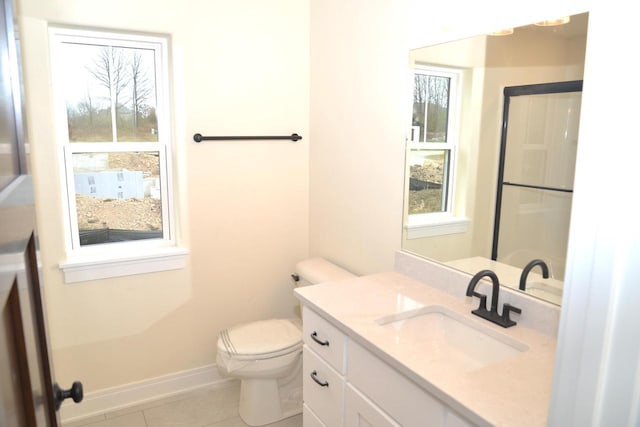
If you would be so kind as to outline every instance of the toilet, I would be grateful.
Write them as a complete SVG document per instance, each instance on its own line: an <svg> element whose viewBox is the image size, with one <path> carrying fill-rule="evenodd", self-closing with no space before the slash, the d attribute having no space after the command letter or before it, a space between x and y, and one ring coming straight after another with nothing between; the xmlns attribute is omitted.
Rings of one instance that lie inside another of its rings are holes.
<svg viewBox="0 0 640 427"><path fill-rule="evenodd" d="M300 318L284 318L263 320L237 325L220 332L217 342L217 367L222 376L238 378L241 382L239 406L239 415L245 423L251 426L262 426L302 413L302 331ZM297 287L356 277L353 274L321 258L312 258L297 263L293 277Z"/></svg>

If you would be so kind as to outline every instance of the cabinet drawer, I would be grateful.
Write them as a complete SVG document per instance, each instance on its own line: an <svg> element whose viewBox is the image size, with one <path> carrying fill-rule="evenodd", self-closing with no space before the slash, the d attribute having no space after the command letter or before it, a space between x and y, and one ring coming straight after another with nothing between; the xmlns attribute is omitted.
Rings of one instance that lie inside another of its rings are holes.
<svg viewBox="0 0 640 427"><path fill-rule="evenodd" d="M349 382L379 407L383 408L386 413L404 427L442 426L446 411L445 406L411 381L363 348L352 341L349 344L348 370L349 374Z"/></svg>
<svg viewBox="0 0 640 427"><path fill-rule="evenodd" d="M307 307L303 307L303 342L319 355L336 370L341 374L345 373L345 345L347 338L342 332Z"/></svg>
<svg viewBox="0 0 640 427"><path fill-rule="evenodd" d="M379 408L357 390L348 383L345 389L345 426L365 426L388 427L402 427L392 419Z"/></svg>
<svg viewBox="0 0 640 427"><path fill-rule="evenodd" d="M320 420L306 404L303 404L303 427L326 427L324 423Z"/></svg>
<svg viewBox="0 0 640 427"><path fill-rule="evenodd" d="M304 402L312 411L326 426L343 426L344 382L344 378L317 355L305 344L303 352L303 396Z"/></svg>

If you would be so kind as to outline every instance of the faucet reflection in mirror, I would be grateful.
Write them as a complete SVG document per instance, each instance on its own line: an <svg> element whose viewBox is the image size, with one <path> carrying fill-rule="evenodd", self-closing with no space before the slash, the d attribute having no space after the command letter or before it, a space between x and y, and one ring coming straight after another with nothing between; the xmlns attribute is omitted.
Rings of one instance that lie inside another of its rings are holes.
<svg viewBox="0 0 640 427"><path fill-rule="evenodd" d="M522 268L533 259L544 259L551 277L547 279L532 271L525 293L560 304L572 193L559 194L543 189L539 194L524 185L503 190L501 212L496 213L502 137L503 89L510 86L526 86L582 79L586 41L587 13L571 17L570 23L552 29L531 25L515 29L512 35L502 37L480 36L411 51L410 58L415 72L411 129L407 147L403 236L403 250L444 263L448 266L473 274L479 270L490 269L496 272L502 284L518 290ZM511 115L509 126L509 141L504 168L507 183L555 187L571 191L573 182L581 97L566 102L564 95L547 97L535 95L527 99L519 97L516 103L523 107ZM496 218L500 218L500 252L497 257L493 252ZM551 230L536 233L532 223L551 225ZM515 128L513 123L522 123L525 127Z"/></svg>
<svg viewBox="0 0 640 427"><path fill-rule="evenodd" d="M526 283L527 277L532 268L536 266L540 266L543 274L543 278L548 279L549 277L549 270L547 265L544 261L539 259L535 259L530 262L523 268L520 279L519 284L519 289L524 291L526 287Z"/></svg>

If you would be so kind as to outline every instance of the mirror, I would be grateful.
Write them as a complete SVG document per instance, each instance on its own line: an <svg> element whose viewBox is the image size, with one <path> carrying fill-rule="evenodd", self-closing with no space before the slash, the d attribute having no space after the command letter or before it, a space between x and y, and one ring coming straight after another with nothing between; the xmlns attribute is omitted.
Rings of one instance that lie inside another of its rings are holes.
<svg viewBox="0 0 640 427"><path fill-rule="evenodd" d="M414 75L413 108L411 127L407 143L404 213L402 249L472 274L487 268L496 272L502 284L556 304L561 303L578 132L588 17L585 13L564 18L565 24L546 26L534 24L492 34L412 50L409 56ZM526 278L524 285L520 284L524 270ZM543 278L546 269L551 277Z"/></svg>

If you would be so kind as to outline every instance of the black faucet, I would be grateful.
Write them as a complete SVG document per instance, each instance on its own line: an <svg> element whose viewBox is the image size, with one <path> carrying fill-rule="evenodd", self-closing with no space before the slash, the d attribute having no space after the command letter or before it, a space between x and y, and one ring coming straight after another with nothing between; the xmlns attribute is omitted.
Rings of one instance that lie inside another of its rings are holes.
<svg viewBox="0 0 640 427"><path fill-rule="evenodd" d="M522 271L519 283L519 289L524 291L526 286L526 280L528 275L532 268L538 265L540 266L542 270L543 278L548 279L549 277L549 270L547 264L543 260L539 259L534 259L527 264Z"/></svg>
<svg viewBox="0 0 640 427"><path fill-rule="evenodd" d="M511 320L509 316L510 312L521 313L521 309L507 303L503 304L502 315L498 315L498 300L500 283L497 276L492 270L482 270L474 275L469 283L466 293L467 296L475 296L480 298L480 304L478 308L472 311L472 313L483 318L506 328L516 325L516 322ZM484 277L489 277L492 281L492 292L491 309L487 311L486 304L487 296L476 292L475 289L478 283Z"/></svg>

